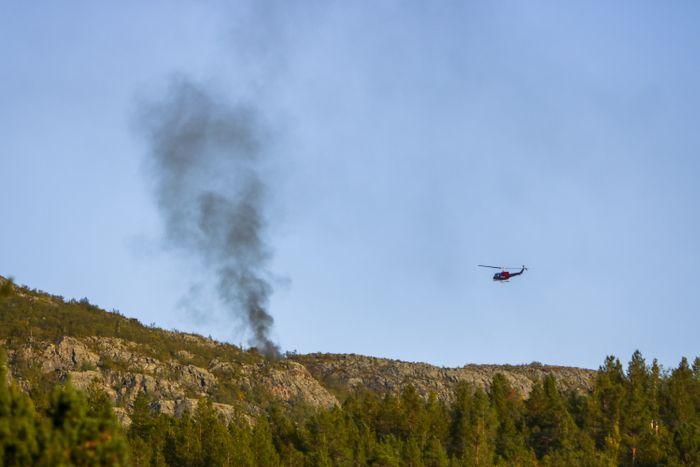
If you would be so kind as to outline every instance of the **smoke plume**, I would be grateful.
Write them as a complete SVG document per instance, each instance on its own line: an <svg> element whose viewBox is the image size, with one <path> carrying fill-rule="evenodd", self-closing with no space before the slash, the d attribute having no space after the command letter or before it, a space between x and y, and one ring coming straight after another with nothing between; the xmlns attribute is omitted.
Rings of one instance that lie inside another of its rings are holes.
<svg viewBox="0 0 700 467"><path fill-rule="evenodd" d="M251 343L268 356L277 356L280 352L269 336L274 321L268 310L269 300L272 290L268 268L271 251L264 238L266 224L264 216L266 189L262 174L262 167L266 154L266 137L254 108L242 105L232 105L214 95L209 90L181 77L172 82L164 99L141 106L140 125L145 131L149 145L148 164L152 177L159 210L163 218L167 243L181 251L192 254L216 277L215 287L218 297L230 315L241 320L252 334Z"/></svg>

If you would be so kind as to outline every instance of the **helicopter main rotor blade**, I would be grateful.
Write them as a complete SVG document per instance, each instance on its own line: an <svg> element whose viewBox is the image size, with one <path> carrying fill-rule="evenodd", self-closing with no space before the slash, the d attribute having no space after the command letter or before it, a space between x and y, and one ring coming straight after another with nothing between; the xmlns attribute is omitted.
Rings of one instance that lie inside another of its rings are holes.
<svg viewBox="0 0 700 467"><path fill-rule="evenodd" d="M476 265L479 267L492 268L504 270L518 270L523 269L528 270L529 268L524 266L516 267L502 267L498 266L482 265Z"/></svg>

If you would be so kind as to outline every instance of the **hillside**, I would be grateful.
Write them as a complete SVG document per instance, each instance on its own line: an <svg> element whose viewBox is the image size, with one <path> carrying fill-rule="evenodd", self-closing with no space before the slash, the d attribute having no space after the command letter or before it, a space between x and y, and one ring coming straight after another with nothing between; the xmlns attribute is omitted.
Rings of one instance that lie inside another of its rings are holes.
<svg viewBox="0 0 700 467"><path fill-rule="evenodd" d="M102 310L85 300L75 301L15 285L0 276L0 343L6 351L12 377L36 399L42 400L42 392L56 382L70 379L75 386L83 389L94 383L102 387L112 399L122 420L128 421L128 413L139 392L151 397L153 409L162 413L177 415L194 407L198 398L207 397L214 401L216 409L228 418L238 409L252 418L272 402L282 403L290 409L301 410L333 407L354 390L365 389L382 394L400 392L403 387L411 384L425 398L433 391L440 399L449 400L457 382L464 381L485 389L496 373L502 373L521 394L527 395L535 382L550 373L562 388L585 392L591 388L594 371L534 364L520 366L470 365L460 368L443 368L423 363L412 363L354 355L321 354L293 355L275 361L265 358L253 349L246 350L197 335L149 327L117 313Z"/></svg>
<svg viewBox="0 0 700 467"><path fill-rule="evenodd" d="M10 365L0 365L0 465L225 465L230 466L405 465L446 467L452 465L700 465L700 357L691 363L684 357L676 369L664 370L654 361L649 365L638 351L633 354L626 371L618 359L609 356L598 371L545 365L469 365L452 368L355 355L322 354L288 355L272 361L253 349L246 350L201 336L149 327L115 312L101 310L84 299L76 302L20 286L0 277L0 350Z"/></svg>

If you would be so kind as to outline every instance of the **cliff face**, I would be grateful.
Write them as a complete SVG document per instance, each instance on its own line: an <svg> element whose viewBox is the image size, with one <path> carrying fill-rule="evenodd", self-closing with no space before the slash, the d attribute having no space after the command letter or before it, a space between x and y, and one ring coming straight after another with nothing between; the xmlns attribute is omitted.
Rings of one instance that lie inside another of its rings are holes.
<svg viewBox="0 0 700 467"><path fill-rule="evenodd" d="M425 397L434 392L440 399L448 400L456 383L464 381L486 389L495 373L502 373L525 396L535 382L548 374L553 374L562 389L586 391L590 388L595 372L584 369L535 365L518 366L470 365L460 368L442 368L422 363L413 363L354 355L322 354L296 355L274 361L265 358L253 350L245 351L237 347L200 336L148 327L114 312L106 312L83 300L76 302L14 285L0 277L0 348L5 351L13 379L26 391L69 379L75 386L85 389L95 384L110 396L124 422L128 424L128 413L138 395L142 393L149 396L153 410L176 416L194 407L199 398L209 397L223 417L230 418L237 414L252 420L269 403L279 403L290 408L328 408L337 405L344 395L356 389L365 389L382 393L396 393L410 383Z"/></svg>

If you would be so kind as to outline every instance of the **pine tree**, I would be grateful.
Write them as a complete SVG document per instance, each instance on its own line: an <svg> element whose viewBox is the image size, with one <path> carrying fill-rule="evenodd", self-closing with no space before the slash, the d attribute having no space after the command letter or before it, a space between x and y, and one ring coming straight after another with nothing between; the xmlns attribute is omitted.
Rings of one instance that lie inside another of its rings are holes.
<svg viewBox="0 0 700 467"><path fill-rule="evenodd" d="M641 448L638 458L639 463L649 465L657 465L665 462L666 457L665 446L668 442L668 431L666 426L662 423L660 406L662 386L661 370L656 359L654 359L651 366L648 376L648 382L646 402L648 406L648 412L650 416L648 427L645 427L645 432L642 437Z"/></svg>
<svg viewBox="0 0 700 467"><path fill-rule="evenodd" d="M372 465L387 467L398 467L402 465L401 460L401 452L403 448L401 441L396 437L390 434L383 437L383 439L377 444L371 460Z"/></svg>
<svg viewBox="0 0 700 467"><path fill-rule="evenodd" d="M196 408L193 418L194 427L200 439L199 444L201 447L202 465L211 465L224 466L235 465L233 457L233 441L227 428L214 408L210 399L200 399Z"/></svg>
<svg viewBox="0 0 700 467"><path fill-rule="evenodd" d="M273 403L267 411L272 432L272 439L277 451L280 456L280 460L283 465L299 465L304 463L304 455L302 451L304 448L304 443L303 436L297 428L291 417L287 413L285 409L278 403Z"/></svg>
<svg viewBox="0 0 700 467"><path fill-rule="evenodd" d="M253 430L251 446L256 463L256 465L263 466L276 466L280 464L280 460L272 441L272 434L269 423L266 418L262 417L257 420L257 421Z"/></svg>
<svg viewBox="0 0 700 467"><path fill-rule="evenodd" d="M412 385L405 385L402 391L399 400L399 409L400 413L398 419L399 426L397 431L403 440L414 438L418 446L421 450L428 436L429 424L428 416L426 412L425 402Z"/></svg>
<svg viewBox="0 0 700 467"><path fill-rule="evenodd" d="M424 453L424 463L426 467L447 467L449 464L449 458L446 450L441 441L436 437L429 437Z"/></svg>
<svg viewBox="0 0 700 467"><path fill-rule="evenodd" d="M444 403L438 399L435 393L431 393L426 403L427 433L429 434L429 438L433 438L443 446L443 450L447 443L450 430L450 419L448 409Z"/></svg>
<svg viewBox="0 0 700 467"><path fill-rule="evenodd" d="M145 441L150 441L155 429L155 418L151 412L150 405L150 399L146 393L142 392L137 395L134 401L131 413L131 422L129 426L128 434L130 438L139 438Z"/></svg>
<svg viewBox="0 0 700 467"><path fill-rule="evenodd" d="M48 436L46 449L42 461L51 464L71 463L78 465L126 465L128 461L128 449L113 411L106 395L95 392L89 393L89 401L83 393L75 390L70 383L56 387L53 393L47 415L50 432Z"/></svg>
<svg viewBox="0 0 700 467"><path fill-rule="evenodd" d="M137 396L133 403L133 407L131 411L131 422L128 428L127 436L131 452L131 461L136 466L158 465L164 462L163 454L165 435L166 430L162 422L158 421L163 419L155 416L150 407L150 397L141 391Z"/></svg>
<svg viewBox="0 0 700 467"><path fill-rule="evenodd" d="M164 444L164 457L168 465L195 466L202 465L203 457L202 458L201 439L189 412L185 412L178 418L173 420L169 427Z"/></svg>
<svg viewBox="0 0 700 467"><path fill-rule="evenodd" d="M402 420L402 416L399 398L391 394L387 394L381 401L375 422L375 428L379 437L392 435L401 430Z"/></svg>
<svg viewBox="0 0 700 467"><path fill-rule="evenodd" d="M685 357L683 357L678 367L674 369L669 379L664 410L664 418L672 433L675 457L681 462L690 465L700 465L700 426L695 396L698 390L698 382Z"/></svg>
<svg viewBox="0 0 700 467"><path fill-rule="evenodd" d="M495 440L495 449L498 460L509 464L524 463L533 460L533 455L527 447L523 432L524 403L520 396L501 373L494 376L489 389L489 397L491 404L495 411L498 423L498 427Z"/></svg>
<svg viewBox="0 0 700 467"><path fill-rule="evenodd" d="M451 421L450 432L449 453L452 457L463 458L466 454L468 450L467 444L468 440L469 421L468 416L472 402L472 390L470 386L465 383L460 383L457 387L455 393L455 398L451 408Z"/></svg>
<svg viewBox="0 0 700 467"><path fill-rule="evenodd" d="M9 384L4 355L0 349L0 465L12 466L27 465L33 464L39 455L39 445L37 439L37 418L32 401L13 384Z"/></svg>
<svg viewBox="0 0 700 467"><path fill-rule="evenodd" d="M401 465L413 467L423 467L423 456L421 446L421 442L417 436L411 436L403 445L403 451L401 457Z"/></svg>
<svg viewBox="0 0 700 467"><path fill-rule="evenodd" d="M623 369L618 359L613 356L608 356L596 375L596 380L592 395L588 398L584 427L596 443L596 447L600 450L605 450L613 458L618 458L621 445L620 422L622 401L625 391L625 379Z"/></svg>
<svg viewBox="0 0 700 467"><path fill-rule="evenodd" d="M645 361L638 349L633 355L628 366L624 397L621 404L621 437L623 452L623 459L632 464L636 464L640 456L640 450L649 440L650 431L652 427L653 414L651 413L650 392L651 381Z"/></svg>
<svg viewBox="0 0 700 467"><path fill-rule="evenodd" d="M460 460L475 465L488 465L493 462L495 450L495 441L497 429L497 422L494 410L492 409L487 395L480 388L473 392L468 385L462 384L458 388L453 411L452 439L453 453Z"/></svg>
<svg viewBox="0 0 700 467"><path fill-rule="evenodd" d="M565 400L558 391L554 377L548 374L542 382L534 385L529 398L526 403L526 417L529 436L529 444L539 459L556 450L569 450L574 447L575 437L575 425L567 409Z"/></svg>
<svg viewBox="0 0 700 467"><path fill-rule="evenodd" d="M233 443L232 454L232 458L235 459L235 465L243 467L251 467L255 466L255 456L252 449L252 431L247 421L241 417L235 417L229 424L228 429Z"/></svg>

